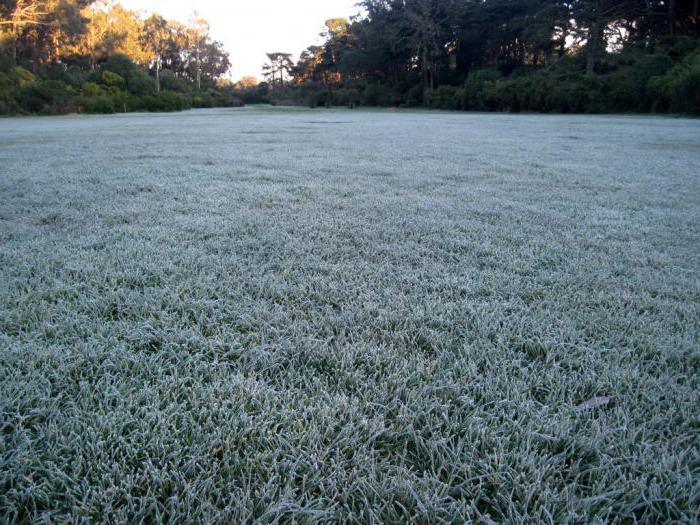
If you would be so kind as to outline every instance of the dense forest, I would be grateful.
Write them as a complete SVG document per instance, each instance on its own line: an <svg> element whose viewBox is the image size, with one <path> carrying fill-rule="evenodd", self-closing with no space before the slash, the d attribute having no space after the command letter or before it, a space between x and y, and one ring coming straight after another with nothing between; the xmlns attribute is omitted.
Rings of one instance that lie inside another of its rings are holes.
<svg viewBox="0 0 700 525"><path fill-rule="evenodd" d="M229 58L221 44L211 38L207 22L194 15L187 25L167 20L157 14L144 17L109 0L0 0L0 114L89 112L98 113L147 110L152 111L178 110L189 107L231 106L240 103L232 89L222 85L221 78L230 68Z"/></svg>
<svg viewBox="0 0 700 525"><path fill-rule="evenodd" d="M562 112L661 112L700 114L700 0L365 0L358 3L363 13L348 20L339 18L326 21L323 45L308 47L295 64L290 53L269 53L262 84L248 78L234 86L223 78L232 65L222 45L211 38L207 22L194 15L187 24L167 20L157 14L143 16L109 0L0 0L0 114L177 110L189 107L233 106L250 101L325 106L421 106L444 109Z"/></svg>
<svg viewBox="0 0 700 525"><path fill-rule="evenodd" d="M699 0L363 0L364 15L350 20L336 19L327 21L324 45L308 47L294 67L277 54L268 71L286 67L294 88L282 88L279 73L275 85L278 99L288 98L311 105L385 105L422 106L449 109L567 112L657 112L700 113L700 27Z"/></svg>

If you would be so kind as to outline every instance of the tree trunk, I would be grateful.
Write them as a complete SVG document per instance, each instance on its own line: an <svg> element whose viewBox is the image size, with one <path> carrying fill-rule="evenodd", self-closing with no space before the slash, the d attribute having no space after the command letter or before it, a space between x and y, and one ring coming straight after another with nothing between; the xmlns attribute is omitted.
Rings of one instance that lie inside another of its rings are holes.
<svg viewBox="0 0 700 525"><path fill-rule="evenodd" d="M676 0L669 0L668 20L669 30L669 36L675 36L676 8Z"/></svg>
<svg viewBox="0 0 700 525"><path fill-rule="evenodd" d="M196 55L196 64L197 62L196 71L196 82L197 90L200 91L201 89L201 58L199 46L197 46Z"/></svg>
<svg viewBox="0 0 700 525"><path fill-rule="evenodd" d="M558 53L558 58L560 59L564 58L564 57L566 53L566 33L562 30L562 35L559 42Z"/></svg>
<svg viewBox="0 0 700 525"><path fill-rule="evenodd" d="M19 31L18 24L13 19L12 28L12 62L13 66L17 65L18 54L19 40Z"/></svg>
<svg viewBox="0 0 700 525"><path fill-rule="evenodd" d="M591 23L591 27L589 31L587 46L586 65L586 72L592 75L595 71L596 62L600 41L601 34L600 33L600 23L596 15L596 20Z"/></svg>
<svg viewBox="0 0 700 525"><path fill-rule="evenodd" d="M160 58L156 58L156 89L158 93L161 91L160 78Z"/></svg>

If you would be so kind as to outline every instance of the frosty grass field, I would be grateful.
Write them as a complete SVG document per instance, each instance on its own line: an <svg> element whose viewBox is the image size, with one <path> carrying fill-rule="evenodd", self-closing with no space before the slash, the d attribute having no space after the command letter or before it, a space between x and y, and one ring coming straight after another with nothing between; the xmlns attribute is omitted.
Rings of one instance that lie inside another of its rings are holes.
<svg viewBox="0 0 700 525"><path fill-rule="evenodd" d="M76 520L211 522L479 522L695 522L700 503L700 120L596 116L534 116L338 110L244 109L187 112L182 114L0 119L0 521Z"/></svg>

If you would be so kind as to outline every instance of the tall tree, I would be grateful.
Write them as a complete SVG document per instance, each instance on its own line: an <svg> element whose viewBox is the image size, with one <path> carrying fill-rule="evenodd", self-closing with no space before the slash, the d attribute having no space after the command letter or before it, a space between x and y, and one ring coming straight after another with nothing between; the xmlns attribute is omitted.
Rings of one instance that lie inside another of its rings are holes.
<svg viewBox="0 0 700 525"><path fill-rule="evenodd" d="M147 50L151 53L156 82L156 89L159 93L161 89L160 76L163 61L163 57L167 50L170 43L171 31L168 23L161 15L155 14L145 20L142 35L142 43Z"/></svg>
<svg viewBox="0 0 700 525"><path fill-rule="evenodd" d="M207 22L200 17L197 12L193 12L187 31L189 52L192 59L191 69L194 69L194 74L197 90L201 90L202 67L203 57L205 53L209 38L209 26Z"/></svg>
<svg viewBox="0 0 700 525"><path fill-rule="evenodd" d="M291 59L292 55L290 53L278 52L266 53L269 62L263 65L263 76L267 79L271 86L277 84L282 85L291 73L294 65Z"/></svg>
<svg viewBox="0 0 700 525"><path fill-rule="evenodd" d="M21 54L35 65L40 62L51 60L59 61L63 47L75 41L85 30L88 20L82 16L82 9L94 0L5 0L0 3L0 42L3 48L9 48L13 63L17 63Z"/></svg>

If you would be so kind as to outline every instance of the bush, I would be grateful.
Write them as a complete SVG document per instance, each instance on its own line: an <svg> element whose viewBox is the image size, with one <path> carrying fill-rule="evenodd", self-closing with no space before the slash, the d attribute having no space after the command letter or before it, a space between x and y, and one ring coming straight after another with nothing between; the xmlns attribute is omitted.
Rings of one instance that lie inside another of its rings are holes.
<svg viewBox="0 0 700 525"><path fill-rule="evenodd" d="M333 103L333 94L327 89L320 88L307 94L304 100L304 104L312 108L319 107L330 107Z"/></svg>
<svg viewBox="0 0 700 525"><path fill-rule="evenodd" d="M413 107L420 106L424 104L424 90L422 84L417 84L408 89L406 93L405 102L406 106Z"/></svg>
<svg viewBox="0 0 700 525"><path fill-rule="evenodd" d="M656 98L654 109L658 111L668 111L700 115L700 51L690 55L679 64L668 71L666 75L653 77L649 81L649 90Z"/></svg>
<svg viewBox="0 0 700 525"><path fill-rule="evenodd" d="M173 92L164 91L156 95L144 97L143 100L144 107L147 111L154 112L161 112L180 111L185 108L185 102L182 96Z"/></svg>
<svg viewBox="0 0 700 525"><path fill-rule="evenodd" d="M71 67L63 63L50 63L42 65L39 69L39 72L37 76L45 80L57 80L62 82L76 90L80 90L81 85L86 81L86 72L76 67Z"/></svg>
<svg viewBox="0 0 700 525"><path fill-rule="evenodd" d="M35 82L38 80L36 76L26 69L20 66L16 66L10 70L8 74L9 78L15 82L19 87L22 87L26 84Z"/></svg>
<svg viewBox="0 0 700 525"><path fill-rule="evenodd" d="M172 72L168 70L162 70L160 73L160 79L161 89L165 91L170 91L182 93L187 93L192 91L192 86L184 79L177 76Z"/></svg>
<svg viewBox="0 0 700 525"><path fill-rule="evenodd" d="M200 94L192 96L192 106L195 108L208 108L213 107L213 102L211 98L208 94L204 93L205 94Z"/></svg>
<svg viewBox="0 0 700 525"><path fill-rule="evenodd" d="M63 113L68 111L72 108L69 103L73 90L61 82L52 80L25 83L20 89L19 94L19 104L21 108L27 111L37 113Z"/></svg>
<svg viewBox="0 0 700 525"><path fill-rule="evenodd" d="M265 84L260 85L252 88L234 91L233 96L237 98L242 104L270 104L270 99Z"/></svg>
<svg viewBox="0 0 700 525"><path fill-rule="evenodd" d="M9 90L10 89L14 88L14 83L13 81L8 74L1 72L0 73L0 90L5 89Z"/></svg>
<svg viewBox="0 0 700 525"><path fill-rule="evenodd" d="M675 112L686 113L700 115L700 59L696 64L684 69L678 74L670 85L670 94L671 100L670 109Z"/></svg>
<svg viewBox="0 0 700 525"><path fill-rule="evenodd" d="M105 70L102 74L102 83L107 86L112 87L120 88L124 87L126 83L124 78L120 75L109 70Z"/></svg>
<svg viewBox="0 0 700 525"><path fill-rule="evenodd" d="M332 105L349 107L350 109L361 105L361 94L357 89L351 88L340 88L331 93L332 95Z"/></svg>
<svg viewBox="0 0 700 525"><path fill-rule="evenodd" d="M89 97L97 97L103 93L101 86L93 82L86 82L82 87L81 91L84 96Z"/></svg>
<svg viewBox="0 0 700 525"><path fill-rule="evenodd" d="M16 113L18 109L16 101L17 97L16 88L13 82L7 74L0 72L0 115L6 115Z"/></svg>
<svg viewBox="0 0 700 525"><path fill-rule="evenodd" d="M441 86L433 90L427 90L424 95L424 104L428 107L436 109L453 110L464 109L465 89L453 86Z"/></svg>
<svg viewBox="0 0 700 525"><path fill-rule="evenodd" d="M88 97L82 97L78 100L78 104L81 110L86 113L105 114L114 113L116 108L116 104L114 99L108 95L98 95L100 96Z"/></svg>
<svg viewBox="0 0 700 525"><path fill-rule="evenodd" d="M360 100L363 106L378 106L382 107L399 106L405 101L402 95L397 89L381 84L368 84L363 91Z"/></svg>
<svg viewBox="0 0 700 525"><path fill-rule="evenodd" d="M110 57L102 66L101 70L114 73L124 79L126 90L137 96L143 96L155 94L155 86L154 81L126 56L118 54Z"/></svg>
<svg viewBox="0 0 700 525"><path fill-rule="evenodd" d="M498 104L495 94L495 82L504 77L499 71L490 69L484 69L475 71L467 76L464 86L465 92L464 109L481 110L491 110L496 109Z"/></svg>
<svg viewBox="0 0 700 525"><path fill-rule="evenodd" d="M221 90L211 89L209 92L212 102L213 107L239 107L243 106L243 103L239 97L231 89Z"/></svg>

